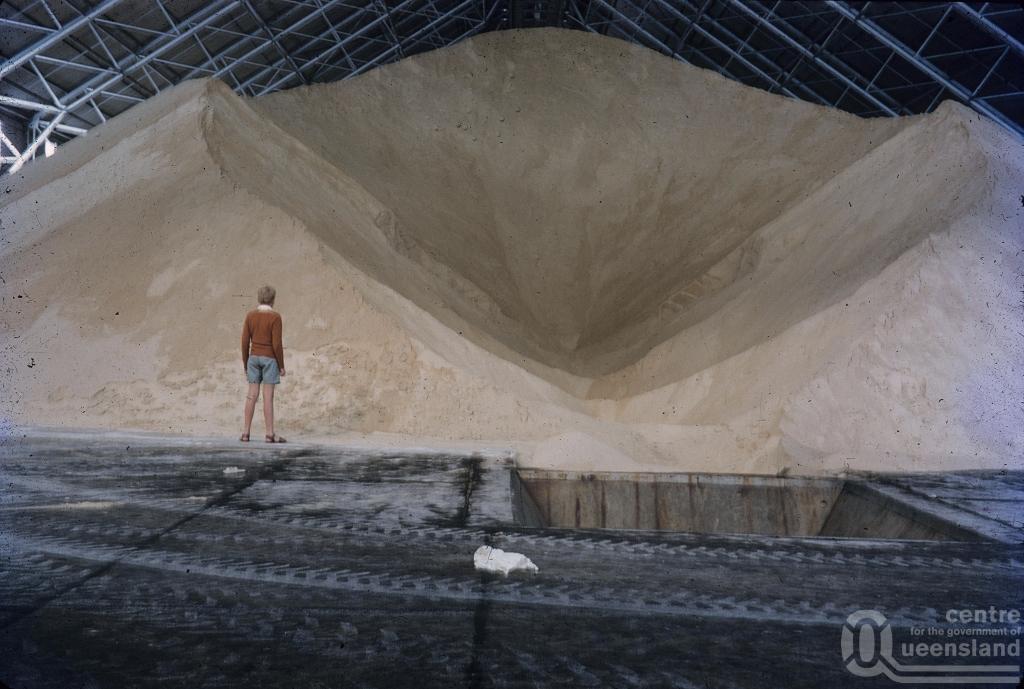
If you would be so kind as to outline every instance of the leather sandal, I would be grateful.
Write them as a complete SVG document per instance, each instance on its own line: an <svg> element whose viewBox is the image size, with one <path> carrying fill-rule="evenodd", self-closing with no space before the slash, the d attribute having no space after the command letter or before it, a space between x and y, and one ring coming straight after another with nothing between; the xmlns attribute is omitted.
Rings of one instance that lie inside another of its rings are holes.
<svg viewBox="0 0 1024 689"><path fill-rule="evenodd" d="M250 440L250 434L246 433L241 435L239 440L242 442L249 442Z"/></svg>
<svg viewBox="0 0 1024 689"><path fill-rule="evenodd" d="M272 435L265 435L265 443L285 443L286 439L276 434Z"/></svg>

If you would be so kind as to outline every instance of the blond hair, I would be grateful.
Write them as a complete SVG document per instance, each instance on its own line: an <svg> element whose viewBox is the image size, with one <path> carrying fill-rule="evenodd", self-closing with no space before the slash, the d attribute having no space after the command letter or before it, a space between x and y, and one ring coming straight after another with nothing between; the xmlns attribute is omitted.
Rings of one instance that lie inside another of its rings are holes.
<svg viewBox="0 0 1024 689"><path fill-rule="evenodd" d="M268 285L265 285L258 289L258 300L260 304L273 305L276 297L276 292L274 288Z"/></svg>

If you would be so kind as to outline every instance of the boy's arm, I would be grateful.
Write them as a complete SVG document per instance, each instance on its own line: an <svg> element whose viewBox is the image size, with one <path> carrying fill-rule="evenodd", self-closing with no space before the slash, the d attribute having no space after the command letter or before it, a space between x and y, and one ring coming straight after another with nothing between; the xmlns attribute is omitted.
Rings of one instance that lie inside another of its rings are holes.
<svg viewBox="0 0 1024 689"><path fill-rule="evenodd" d="M285 369L283 344L282 339L282 333L283 327L282 320L279 315L274 321L272 325L272 345L276 360L278 364L280 372L284 375Z"/></svg>
<svg viewBox="0 0 1024 689"><path fill-rule="evenodd" d="M251 334L249 320L248 316L244 319L241 336L241 347L243 367L246 368L249 355Z"/></svg>

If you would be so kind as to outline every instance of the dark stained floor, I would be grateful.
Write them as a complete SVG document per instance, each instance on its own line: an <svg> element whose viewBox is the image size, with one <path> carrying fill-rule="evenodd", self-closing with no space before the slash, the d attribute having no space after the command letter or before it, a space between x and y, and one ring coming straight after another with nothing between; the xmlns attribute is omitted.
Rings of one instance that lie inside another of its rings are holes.
<svg viewBox="0 0 1024 689"><path fill-rule="evenodd" d="M14 689L85 687L892 687L889 679L856 677L846 670L839 642L847 615L866 608L884 613L897 640L911 640L911 629L955 627L944 620L949 609L1024 608L1024 547L1018 544L804 539L635 532L539 530L513 525L510 463L495 457L353 451L311 446L232 446L136 437L74 438L61 436L8 437L0 448L0 682ZM473 572L472 552L484 542L528 555L540 568L539 575L493 578ZM958 480L935 478L947 501L956 505ZM967 481L972 504L990 505L976 477ZM1007 517L1002 503L986 514ZM1019 487L1020 476L999 478Z"/></svg>

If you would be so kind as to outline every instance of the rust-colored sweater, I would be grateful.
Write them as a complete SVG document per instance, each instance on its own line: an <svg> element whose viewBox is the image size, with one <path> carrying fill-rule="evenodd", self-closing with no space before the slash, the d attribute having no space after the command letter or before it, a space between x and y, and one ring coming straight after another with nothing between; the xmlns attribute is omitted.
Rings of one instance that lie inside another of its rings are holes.
<svg viewBox="0 0 1024 689"><path fill-rule="evenodd" d="M285 370L283 345L282 340L282 320L280 315L275 311L267 309L254 309L247 314L242 328L241 341L242 356L243 364L247 364L249 356L262 356L275 358L281 371Z"/></svg>

